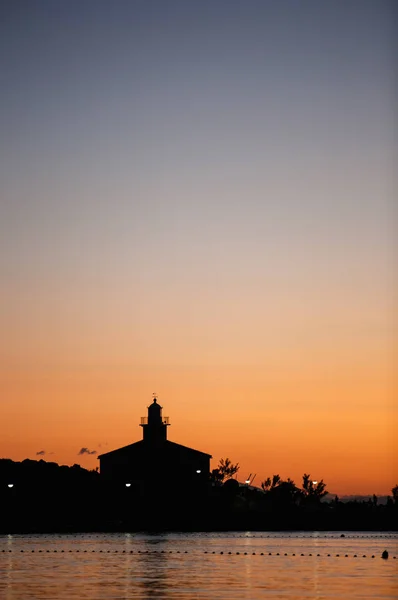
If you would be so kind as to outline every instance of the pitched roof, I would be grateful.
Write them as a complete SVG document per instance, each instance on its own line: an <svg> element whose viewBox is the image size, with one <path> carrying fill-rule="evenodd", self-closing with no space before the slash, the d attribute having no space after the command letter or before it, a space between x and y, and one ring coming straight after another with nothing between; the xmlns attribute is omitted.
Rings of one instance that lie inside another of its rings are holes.
<svg viewBox="0 0 398 600"><path fill-rule="evenodd" d="M98 459L102 458L111 454L117 453L119 452L128 451L133 448L136 448L140 446L151 447L141 439L140 441L133 443L123 447L119 448L113 450L102 454L98 456ZM168 440L164 440L164 444L170 447L174 447L176 449L180 449L212 458L212 455L203 452L180 444Z"/></svg>
<svg viewBox="0 0 398 600"><path fill-rule="evenodd" d="M183 445L167 440L166 443L173 446L173 447L180 448L186 450L212 458L212 455Z"/></svg>
<svg viewBox="0 0 398 600"><path fill-rule="evenodd" d="M108 452L102 454L97 457L98 459L111 454L122 451L127 450L133 447L137 447L143 444L144 443L143 440L142 440L135 442L126 446L112 450Z"/></svg>

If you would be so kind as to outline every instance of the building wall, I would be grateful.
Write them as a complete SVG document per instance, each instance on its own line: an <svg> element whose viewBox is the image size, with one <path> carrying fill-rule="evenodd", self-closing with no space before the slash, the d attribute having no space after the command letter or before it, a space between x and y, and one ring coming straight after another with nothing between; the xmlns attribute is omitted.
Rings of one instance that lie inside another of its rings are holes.
<svg viewBox="0 0 398 600"><path fill-rule="evenodd" d="M210 470L210 456L170 442L159 445L153 446L141 442L100 457L100 473L106 479L122 483L147 482L152 481L163 485L167 482L171 484L187 484L207 480ZM198 469L202 472L197 473Z"/></svg>

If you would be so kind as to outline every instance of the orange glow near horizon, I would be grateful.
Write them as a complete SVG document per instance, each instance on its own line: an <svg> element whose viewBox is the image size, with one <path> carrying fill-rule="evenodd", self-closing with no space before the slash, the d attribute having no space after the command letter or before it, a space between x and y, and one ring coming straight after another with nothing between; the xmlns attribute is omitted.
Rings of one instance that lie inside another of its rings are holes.
<svg viewBox="0 0 398 600"><path fill-rule="evenodd" d="M171 2L68 3L25 2L23 11L9 1L0 24L2 89L0 108L0 456L17 460L40 458L95 468L98 454L141 439L140 420L155 391L171 422L169 439L211 454L214 469L222 456L240 464L240 480L256 472L256 484L275 473L300 483L303 472L326 482L329 492L339 494L388 494L398 481L397 288L397 241L396 2L293 2L288 8L281 2ZM97 454L78 454L83 447Z"/></svg>
<svg viewBox="0 0 398 600"><path fill-rule="evenodd" d="M276 473L300 483L304 471L317 480L324 479L330 492L337 494L389 494L397 479L397 471L394 465L394 425L397 416L393 409L393 380L384 369L359 369L350 375L319 367L318 374L292 369L283 373L277 369L269 373L254 367L235 369L224 366L219 368L151 369L98 369L77 367L8 373L2 377L3 401L1 409L2 434L0 455L14 460L41 459L69 465L77 463L86 468L95 468L98 464L97 455L141 439L140 417L146 415L146 407L152 400L152 391L157 390L164 415L170 417L169 439L212 454L212 468L216 468L219 458L226 457L240 464L239 480L245 480L249 473L256 473L255 484L259 485L266 477ZM96 451L96 455L77 455L81 447Z"/></svg>

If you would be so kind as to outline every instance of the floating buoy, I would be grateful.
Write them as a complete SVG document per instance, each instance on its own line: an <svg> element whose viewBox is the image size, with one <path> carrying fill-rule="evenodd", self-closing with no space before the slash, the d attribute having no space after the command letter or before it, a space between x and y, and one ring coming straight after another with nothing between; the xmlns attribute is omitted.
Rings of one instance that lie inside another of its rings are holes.
<svg viewBox="0 0 398 600"><path fill-rule="evenodd" d="M384 550L381 556L382 559L388 559L388 557L389 555L387 550Z"/></svg>

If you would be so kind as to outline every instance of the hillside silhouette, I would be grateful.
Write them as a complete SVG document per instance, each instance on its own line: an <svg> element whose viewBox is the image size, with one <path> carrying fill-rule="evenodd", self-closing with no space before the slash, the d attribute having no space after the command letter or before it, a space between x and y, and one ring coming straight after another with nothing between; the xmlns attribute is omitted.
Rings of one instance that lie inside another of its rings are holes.
<svg viewBox="0 0 398 600"><path fill-rule="evenodd" d="M379 503L376 496L366 501L341 501L336 497L332 500L325 500L326 486L322 481L313 485L308 474L304 474L302 486L298 486L290 479L284 481L277 475L266 479L258 489L230 478L231 473L236 474L235 466L228 459L220 461L219 467L213 470L207 480L188 485L172 481L167 484L154 480L146 490L132 485L117 485L105 480L96 470L87 470L76 464L70 467L51 462L30 460L15 462L9 459L0 459L0 533L24 533L88 531L189 530L351 530L397 530L398 502L398 487L394 488L386 504Z"/></svg>

